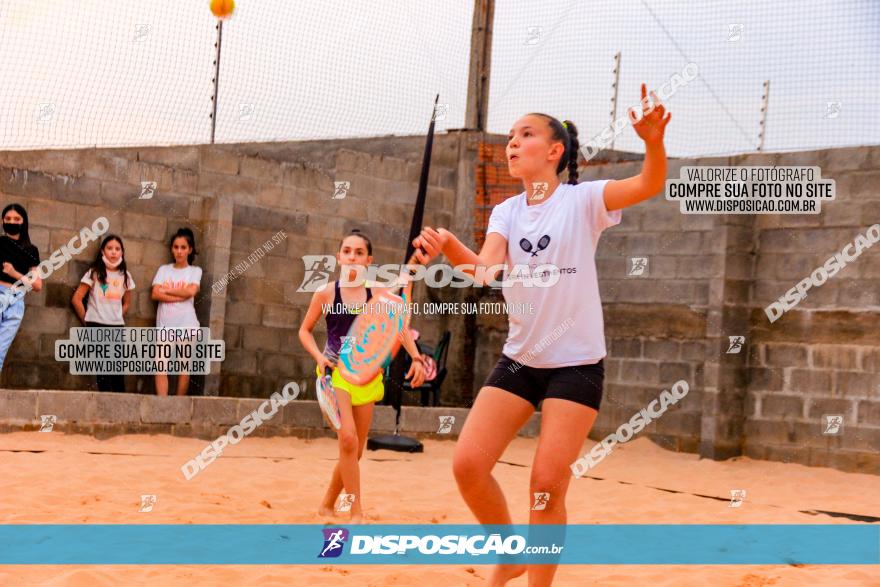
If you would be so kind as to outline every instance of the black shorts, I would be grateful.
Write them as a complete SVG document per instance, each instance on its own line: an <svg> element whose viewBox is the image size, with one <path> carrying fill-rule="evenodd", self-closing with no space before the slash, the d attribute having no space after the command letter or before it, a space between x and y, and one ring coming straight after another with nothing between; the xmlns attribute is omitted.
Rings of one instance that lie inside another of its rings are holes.
<svg viewBox="0 0 880 587"><path fill-rule="evenodd" d="M525 399L534 405L536 409L543 399L552 398L569 400L589 407L598 411L601 403L604 378L604 359L595 364L550 368L536 368L523 365L502 354L498 362L486 380L484 385L503 389Z"/></svg>

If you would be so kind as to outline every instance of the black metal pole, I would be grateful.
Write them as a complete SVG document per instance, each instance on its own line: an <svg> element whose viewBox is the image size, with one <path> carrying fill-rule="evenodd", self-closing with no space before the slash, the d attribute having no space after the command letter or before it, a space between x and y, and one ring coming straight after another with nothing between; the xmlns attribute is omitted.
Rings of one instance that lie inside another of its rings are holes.
<svg viewBox="0 0 880 587"><path fill-rule="evenodd" d="M218 30L216 46L216 51L214 65L215 65L214 84L214 91L212 99L213 103L211 119L212 117L211 128L211 144L215 144L215 135L217 114L218 94L220 63L222 36L222 20L218 20L217 30Z"/></svg>

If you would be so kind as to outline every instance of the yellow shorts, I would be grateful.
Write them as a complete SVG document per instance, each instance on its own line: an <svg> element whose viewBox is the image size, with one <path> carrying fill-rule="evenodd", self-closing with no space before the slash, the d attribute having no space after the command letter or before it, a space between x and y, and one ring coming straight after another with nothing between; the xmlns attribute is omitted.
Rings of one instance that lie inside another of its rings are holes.
<svg viewBox="0 0 880 587"><path fill-rule="evenodd" d="M334 389L346 391L350 397L352 406L359 406L383 400L384 395L383 372L380 370L374 379L364 385L359 386L351 383L344 379L339 372L338 368L334 368L332 374L332 384ZM320 376L321 372L320 367L316 365L316 375Z"/></svg>

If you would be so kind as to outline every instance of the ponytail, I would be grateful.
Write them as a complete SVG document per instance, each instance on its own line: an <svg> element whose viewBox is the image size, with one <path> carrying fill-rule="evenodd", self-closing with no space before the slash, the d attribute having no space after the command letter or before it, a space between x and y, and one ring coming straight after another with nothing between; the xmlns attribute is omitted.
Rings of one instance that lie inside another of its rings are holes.
<svg viewBox="0 0 880 587"><path fill-rule="evenodd" d="M568 183L573 185L578 183L578 160L579 148L578 131L573 122L566 120L562 124L567 132L569 142L563 158L567 155Z"/></svg>

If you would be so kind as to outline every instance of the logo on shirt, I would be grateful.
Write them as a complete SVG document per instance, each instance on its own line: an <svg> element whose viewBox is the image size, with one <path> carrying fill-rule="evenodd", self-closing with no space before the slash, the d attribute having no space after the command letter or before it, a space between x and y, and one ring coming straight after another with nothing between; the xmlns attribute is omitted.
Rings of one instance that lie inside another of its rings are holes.
<svg viewBox="0 0 880 587"><path fill-rule="evenodd" d="M125 292L122 279L108 276L106 282L100 284L99 288L105 299L110 300L121 300ZM168 281L164 285L169 286Z"/></svg>
<svg viewBox="0 0 880 587"><path fill-rule="evenodd" d="M533 247L532 243L526 238L522 238L519 243L524 252L531 253L531 257L536 257L538 253L546 249L552 238L548 235L543 235L537 242L537 246Z"/></svg>

